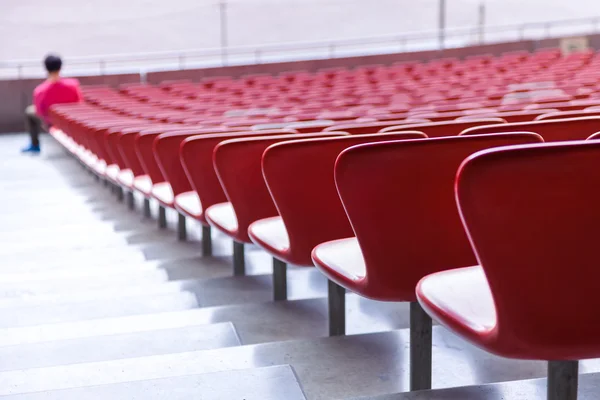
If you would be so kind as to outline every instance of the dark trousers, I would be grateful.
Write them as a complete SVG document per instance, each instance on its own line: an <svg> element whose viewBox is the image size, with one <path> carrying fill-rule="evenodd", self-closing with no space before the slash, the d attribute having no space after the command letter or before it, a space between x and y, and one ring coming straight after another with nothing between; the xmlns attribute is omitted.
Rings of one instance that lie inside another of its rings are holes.
<svg viewBox="0 0 600 400"><path fill-rule="evenodd" d="M31 145L34 146L39 147L40 144L39 139L39 135L43 130L44 124L40 117L36 113L35 107L33 105L26 108L25 115L25 121L26 129L29 133L31 138Z"/></svg>

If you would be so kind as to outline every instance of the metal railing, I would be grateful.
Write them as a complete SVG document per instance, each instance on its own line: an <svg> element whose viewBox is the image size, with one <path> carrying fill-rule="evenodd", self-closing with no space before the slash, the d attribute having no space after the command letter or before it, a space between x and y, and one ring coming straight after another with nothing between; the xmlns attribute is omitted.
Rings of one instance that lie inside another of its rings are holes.
<svg viewBox="0 0 600 400"><path fill-rule="evenodd" d="M327 59L365 55L387 54L413 51L436 50L482 44L528 40L535 40L573 35L587 35L599 32L600 17L590 18L496 26L483 26L445 29L442 33L438 30L411 32L402 34L327 41L303 42L254 46L229 47L198 49L183 51L153 52L133 54L118 54L83 57L71 57L65 60L68 75L124 73L145 73L155 71L263 63L270 62L297 61L311 59ZM17 79L43 76L43 70L39 60L0 61L0 79Z"/></svg>

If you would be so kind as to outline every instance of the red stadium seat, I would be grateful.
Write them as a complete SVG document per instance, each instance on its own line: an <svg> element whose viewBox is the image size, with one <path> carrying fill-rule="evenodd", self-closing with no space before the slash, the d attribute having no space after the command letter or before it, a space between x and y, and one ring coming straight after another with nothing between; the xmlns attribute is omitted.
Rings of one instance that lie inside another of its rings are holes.
<svg viewBox="0 0 600 400"><path fill-rule="evenodd" d="M509 123L516 122L520 122L531 121L540 115L559 111L555 109L537 109L535 110L527 110L504 112L493 113L489 114L475 115L470 115L457 118L457 120L469 120L485 118L491 117L492 118L500 118L504 120Z"/></svg>
<svg viewBox="0 0 600 400"><path fill-rule="evenodd" d="M264 152L262 164L262 173L279 216L255 220L248 228L248 235L252 241L272 255L274 264L280 269L286 269L286 263L301 266L313 266L311 251L317 245L325 241L352 236L352 231L338 196L333 177L335 160L341 151L353 145L370 142L424 138L423 134L416 132L409 132L400 134L384 134L364 135L289 141L272 145ZM287 291L285 280L275 282L276 300L285 299Z"/></svg>
<svg viewBox="0 0 600 400"><path fill-rule="evenodd" d="M393 126L388 127L381 130L380 133L390 132L413 131L419 131L424 133L431 138L449 136L456 136L464 130L471 127L503 123L505 121L499 118L483 118L464 121L453 121L435 122L419 124L412 124Z"/></svg>
<svg viewBox="0 0 600 400"><path fill-rule="evenodd" d="M529 143L537 143L542 141L538 135L524 133L469 137L456 137L368 144L352 147L341 153L336 163L335 178L339 194L356 237L327 242L314 248L312 255L315 265L332 281L344 288L365 297L382 301L411 301L411 353L411 390L429 389L431 385L431 322L416 303L415 286L421 278L433 272L474 265L476 261L458 214L454 198L454 184L456 171L464 159L477 151L493 147ZM329 291L337 297L330 300L330 312L344 312L344 291Z"/></svg>
<svg viewBox="0 0 600 400"><path fill-rule="evenodd" d="M577 399L578 359L600 358L600 322L596 319L598 282L596 278L598 260L596 248L600 219L596 209L600 196L597 183L600 178L597 161L600 156L600 142L573 142L568 143L513 147L479 152L462 165L458 175L456 193L462 218L480 265L451 271L437 272L423 278L417 286L417 297L426 312L446 327L465 339L489 352L505 357L523 359L548 360L548 399Z"/></svg>
<svg viewBox="0 0 600 400"><path fill-rule="evenodd" d="M251 137L242 137L221 142L214 148L214 167L224 192L228 200L207 207L205 212L207 221L212 225L233 239L236 258L234 262L234 274L239 275L244 275L244 243L252 243L247 231L250 224L260 219L276 216L277 212L265 183L261 167L261 161L264 150L272 144L295 139L300 140L331 136L339 136L344 134L338 133L319 133L310 134L274 135L267 136L255 135ZM243 171L243 179L240 179L240 171Z"/></svg>
<svg viewBox="0 0 600 400"><path fill-rule="evenodd" d="M577 110L575 111L561 111L543 114L535 118L535 120L539 121L543 120L560 119L574 118L585 117L591 116L600 115L600 110L597 111L593 110Z"/></svg>
<svg viewBox="0 0 600 400"><path fill-rule="evenodd" d="M162 173L165 178L164 191L166 197L155 197L165 208L181 208L183 212L179 212L178 229L178 239L185 240L187 236L185 217L186 215L196 219L199 215L199 200L191 185L182 165L180 155L180 147L184 140L193 136L201 135L220 134L208 128L204 129L190 129L165 133L158 136L154 141L153 147L156 160ZM265 134L270 134L293 133L293 131L266 131Z"/></svg>
<svg viewBox="0 0 600 400"><path fill-rule="evenodd" d="M594 133L600 131L600 117L586 117L566 119L556 119L526 122L484 126L467 129L460 134L463 135L477 135L493 133L514 132L533 132L542 136L546 142L574 140L584 140Z"/></svg>
<svg viewBox="0 0 600 400"><path fill-rule="evenodd" d="M429 122L425 119L401 119L403 120L383 121L352 123L345 123L332 126L324 129L325 132L332 131L341 131L357 135L378 133L381 129L392 126L398 126L404 124L415 124Z"/></svg>
<svg viewBox="0 0 600 400"><path fill-rule="evenodd" d="M213 154L217 145L221 142L226 140L246 137L254 135L266 136L275 135L280 135L283 131L275 131L271 133L243 132L197 135L184 139L180 146L179 154L182 166L196 196L188 196L183 198L175 205L178 210L193 218L202 224L203 255L212 255L211 229L204 212L213 205L228 201L227 200L213 166ZM240 249L234 243L234 268L243 269L236 263L243 263L243 254L239 256ZM292 134L294 130L285 130L284 132Z"/></svg>

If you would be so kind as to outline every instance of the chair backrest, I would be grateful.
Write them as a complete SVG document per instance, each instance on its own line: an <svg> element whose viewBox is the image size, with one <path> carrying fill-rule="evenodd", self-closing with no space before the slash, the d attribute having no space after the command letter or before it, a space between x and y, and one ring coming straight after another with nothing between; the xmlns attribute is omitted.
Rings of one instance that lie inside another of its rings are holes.
<svg viewBox="0 0 600 400"><path fill-rule="evenodd" d="M216 146L223 141L231 139L242 138L256 136L275 136L280 135L282 131L278 130L271 134L262 132L253 132L251 131L241 132L197 135L186 138L181 142L179 153L182 167L189 182L193 190L197 192L203 211L215 204L226 202L227 199L215 171L213 163L213 156ZM198 219L205 224L208 224L203 213ZM284 130L285 133L293 134L293 131Z"/></svg>
<svg viewBox="0 0 600 400"><path fill-rule="evenodd" d="M414 124L428 122L426 119L400 119L402 120L380 121L372 122L350 123L339 124L324 129L325 132L330 131L342 131L351 134L370 134L377 133L384 128L406 124Z"/></svg>
<svg viewBox="0 0 600 400"><path fill-rule="evenodd" d="M314 247L324 242L353 236L353 232L338 195L333 173L336 159L343 150L352 146L365 143L426 138L424 134L417 132L405 132L401 133L356 135L340 137L289 141L270 146L263 154L262 167L265 180L274 202L287 230L290 245L286 262L298 265L312 266L311 252Z"/></svg>
<svg viewBox="0 0 600 400"><path fill-rule="evenodd" d="M596 140L600 139L600 132L597 132L587 138L587 140Z"/></svg>
<svg viewBox="0 0 600 400"><path fill-rule="evenodd" d="M153 147L156 160L161 171L166 181L170 183L175 196L185 192L191 191L192 187L183 167L181 162L180 149L181 145L185 139L192 136L201 135L219 134L221 132L216 132L208 128L204 129L191 129L160 134L154 141ZM290 134L296 133L292 130L279 130L275 131L265 131L264 134L270 135L287 133Z"/></svg>
<svg viewBox="0 0 600 400"><path fill-rule="evenodd" d="M156 138L163 133L176 130L181 129L181 126L168 127L160 126L160 123L158 127L150 127L141 131L136 135L135 144L136 153L138 157L145 174L149 176L153 184L161 183L165 181L165 179L155 158L153 145Z"/></svg>
<svg viewBox="0 0 600 400"><path fill-rule="evenodd" d="M248 233L248 228L250 224L260 219L277 216L277 211L266 185L261 168L263 154L268 147L276 143L292 140L305 140L314 138L338 136L345 135L345 133L331 132L320 132L311 134L281 135L277 136L242 138L223 141L216 146L214 153L214 167L226 197L234 209L238 224L238 229L235 239L244 242L251 243ZM311 159L306 159L306 164L310 163Z"/></svg>
<svg viewBox="0 0 600 400"><path fill-rule="evenodd" d="M123 155L123 152L120 150L121 142L120 138L124 129L131 128L136 128L143 129L149 127L149 123L140 123L118 124L114 125L104 133L104 139L106 150L110 156L111 160L122 169L128 169L127 161Z"/></svg>
<svg viewBox="0 0 600 400"><path fill-rule="evenodd" d="M600 302L597 294L600 275L597 239L600 235L600 214L596 211L600 200L600 170L596 167L600 154L600 142L593 141L583 142L579 141L531 146L518 146L482 152L470 157L461 167L458 176L456 193L461 216L480 263L484 270L494 299L497 322L495 339L508 357L525 348L529 357L551 360L574 360L600 357L600 319L597 312Z"/></svg>
<svg viewBox="0 0 600 400"><path fill-rule="evenodd" d="M516 123L511 123L470 128L462 132L461 135L478 135L482 134L524 131L534 132L542 136L546 142L577 140L584 140L594 133L600 131L600 117L595 117L585 117L565 119L535 121Z"/></svg>
<svg viewBox="0 0 600 400"><path fill-rule="evenodd" d="M306 133L317 132L322 130L327 127L334 126L335 122L331 120L313 120L315 121L295 122L288 124L287 128L293 129L300 133Z"/></svg>
<svg viewBox="0 0 600 400"><path fill-rule="evenodd" d="M461 117L456 120L469 120L493 117L505 119L504 120L509 123L531 121L540 115L544 114L559 111L556 109L538 109L534 110L528 110L516 111L502 112L480 115L475 114Z"/></svg>
<svg viewBox="0 0 600 400"><path fill-rule="evenodd" d="M562 111L550 113L542 114L535 118L535 120L544 120L559 119L574 118L594 116L600 114L600 111L595 111L577 110L575 111Z"/></svg>
<svg viewBox="0 0 600 400"><path fill-rule="evenodd" d="M457 211L454 195L455 174L462 161L475 152L492 147L541 142L541 136L528 133L518 133L489 136L457 137L369 144L352 147L341 153L336 163L335 178L339 194L363 254L366 265L366 276L361 293L381 300L416 301L415 289L417 282L427 274L444 270L475 265L476 261Z"/></svg>
<svg viewBox="0 0 600 400"><path fill-rule="evenodd" d="M141 176L146 173L140 161L140 159L137 153L135 142L140 132L148 127L144 125L139 127L123 128L118 138L118 149L125 163L126 167L130 169L135 177Z"/></svg>
<svg viewBox="0 0 600 400"><path fill-rule="evenodd" d="M495 124L500 124L506 122L500 118L482 118L473 120L433 122L429 123L404 125L396 126L391 126L381 130L381 133L389 132L412 131L419 131L425 133L430 138L452 136L456 136L463 131L471 127Z"/></svg>

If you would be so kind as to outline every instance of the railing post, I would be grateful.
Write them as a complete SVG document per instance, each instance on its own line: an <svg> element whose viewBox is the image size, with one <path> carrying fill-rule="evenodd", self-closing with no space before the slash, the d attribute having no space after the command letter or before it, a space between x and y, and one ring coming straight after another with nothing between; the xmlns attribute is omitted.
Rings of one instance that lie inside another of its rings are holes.
<svg viewBox="0 0 600 400"><path fill-rule="evenodd" d="M18 79L21 80L23 77L23 67L20 63L17 68L18 72L17 71L18 75Z"/></svg>
<svg viewBox="0 0 600 400"><path fill-rule="evenodd" d="M105 62L104 60L101 60L99 61L100 75L105 75Z"/></svg>
<svg viewBox="0 0 600 400"><path fill-rule="evenodd" d="M255 52L255 62L256 64L260 64L261 62L261 51L260 49L256 49Z"/></svg>
<svg viewBox="0 0 600 400"><path fill-rule="evenodd" d="M185 56L182 54L180 54L179 57L179 69L182 70L184 69Z"/></svg>
<svg viewBox="0 0 600 400"><path fill-rule="evenodd" d="M445 46L445 38L446 16L446 0L439 0L439 50L443 50Z"/></svg>
<svg viewBox="0 0 600 400"><path fill-rule="evenodd" d="M519 40L522 41L525 39L525 31L526 25L524 24L520 26L519 31Z"/></svg>
<svg viewBox="0 0 600 400"><path fill-rule="evenodd" d="M221 53L221 57L222 65L225 66L227 65L227 51L228 43L227 10L227 4L225 0L223 0L219 3L220 15L220 29Z"/></svg>
<svg viewBox="0 0 600 400"><path fill-rule="evenodd" d="M335 57L335 44L331 43L329 46L329 57L330 59Z"/></svg>
<svg viewBox="0 0 600 400"><path fill-rule="evenodd" d="M478 42L480 45L484 43L485 27L485 18L486 14L485 7L485 3L482 1L479 6L479 29Z"/></svg>
<svg viewBox="0 0 600 400"><path fill-rule="evenodd" d="M546 23L545 26L545 34L546 38L550 37L551 23Z"/></svg>

